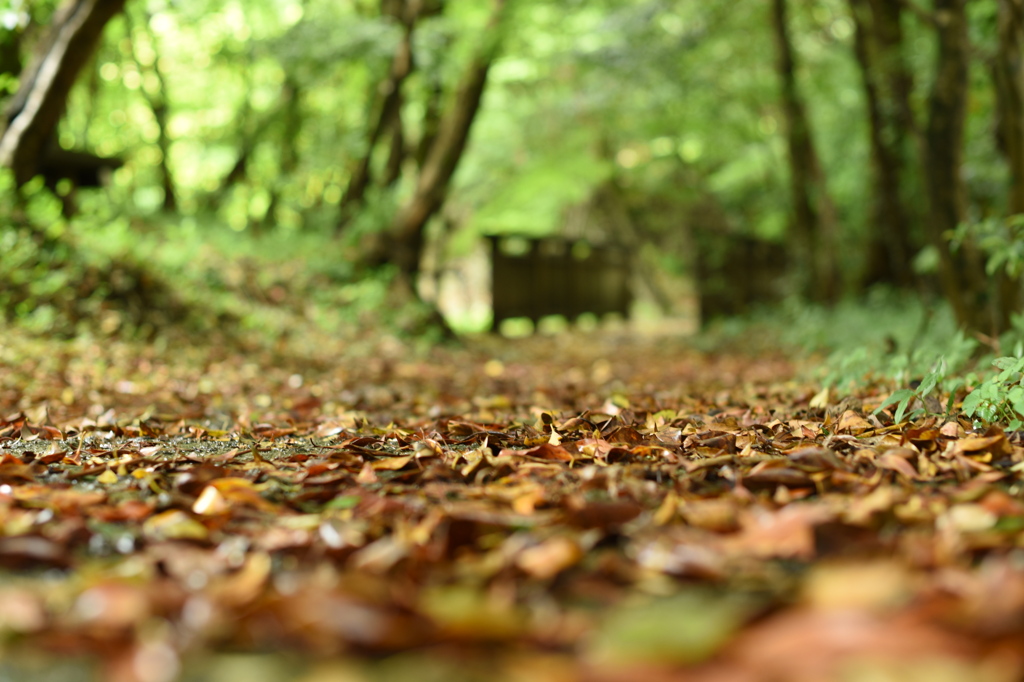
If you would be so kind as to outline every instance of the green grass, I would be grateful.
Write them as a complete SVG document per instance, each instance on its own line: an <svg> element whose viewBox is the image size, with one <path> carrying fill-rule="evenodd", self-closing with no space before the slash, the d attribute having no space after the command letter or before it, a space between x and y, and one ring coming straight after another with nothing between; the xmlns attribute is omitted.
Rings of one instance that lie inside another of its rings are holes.
<svg viewBox="0 0 1024 682"><path fill-rule="evenodd" d="M58 200L33 182L24 190L25 201L19 206L6 176L0 182L0 243L7 254L0 266L0 305L9 324L33 334L69 337L84 334L147 338L171 328L195 334L230 332L270 342L283 337L308 338L314 347L325 336L354 342L382 329L429 335L422 306L395 295L387 269L357 272L351 246L320 230L295 231L275 230L259 236L234 230L212 217L175 217L114 211L99 193L83 193L81 213L69 222L61 216Z"/></svg>

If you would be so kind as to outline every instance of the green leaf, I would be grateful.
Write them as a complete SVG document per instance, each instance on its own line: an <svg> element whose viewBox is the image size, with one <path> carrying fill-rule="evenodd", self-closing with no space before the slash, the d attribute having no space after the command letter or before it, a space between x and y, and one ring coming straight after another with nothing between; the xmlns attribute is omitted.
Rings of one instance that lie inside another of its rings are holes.
<svg viewBox="0 0 1024 682"><path fill-rule="evenodd" d="M1019 372L1024 371L1024 358L1020 357L1000 357L993 360L993 365L1000 369L1007 370L1014 372Z"/></svg>
<svg viewBox="0 0 1024 682"><path fill-rule="evenodd" d="M911 399L912 399L916 396L912 394L903 400L901 400L894 415L894 423L902 423L904 414L906 411Z"/></svg>
<svg viewBox="0 0 1024 682"><path fill-rule="evenodd" d="M886 408L892 405L903 402L905 407L909 402L910 399L916 396L916 392L911 389L901 389L892 393L872 414L876 415L883 411Z"/></svg>
<svg viewBox="0 0 1024 682"><path fill-rule="evenodd" d="M591 656L603 663L622 664L693 664L711 657L727 642L749 617L752 604L733 595L718 595L695 590L641 604L618 608L610 612L591 642Z"/></svg>
<svg viewBox="0 0 1024 682"><path fill-rule="evenodd" d="M1015 386L1008 391L1006 401L1017 415L1024 415L1024 387L1019 386Z"/></svg>
<svg viewBox="0 0 1024 682"><path fill-rule="evenodd" d="M933 391L940 380L944 377L945 371L945 362L941 358L935 369L927 374L922 381L917 390L917 394L922 397L928 395Z"/></svg>
<svg viewBox="0 0 1024 682"><path fill-rule="evenodd" d="M361 498L357 495L342 495L334 498L324 505L324 510L335 510L350 509L358 505Z"/></svg>
<svg viewBox="0 0 1024 682"><path fill-rule="evenodd" d="M976 388L966 396L961 406L961 410L967 417L974 417L978 411L982 403L983 399L982 392Z"/></svg>

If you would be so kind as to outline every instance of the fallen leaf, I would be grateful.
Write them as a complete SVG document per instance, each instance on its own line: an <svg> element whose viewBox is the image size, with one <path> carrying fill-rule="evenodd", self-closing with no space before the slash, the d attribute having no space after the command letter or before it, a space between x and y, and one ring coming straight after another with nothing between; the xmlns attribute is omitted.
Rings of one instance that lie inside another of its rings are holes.
<svg viewBox="0 0 1024 682"><path fill-rule="evenodd" d="M546 580L552 578L578 562L581 558L583 553L578 544L565 537L555 537L523 550L516 558L516 565L526 573L537 579Z"/></svg>
<svg viewBox="0 0 1024 682"><path fill-rule="evenodd" d="M619 666L631 663L668 663L678 665L692 664L708 659L720 650L739 629L752 613L752 604L743 599L694 590L690 590L670 597L649 602L641 605L616 608L609 613L588 647L587 657L600 666Z"/></svg>
<svg viewBox="0 0 1024 682"><path fill-rule="evenodd" d="M111 485L118 482L118 475L108 468L101 474L97 478L97 482L106 485Z"/></svg>
<svg viewBox="0 0 1024 682"><path fill-rule="evenodd" d="M206 486L198 497L192 507L192 511L197 514L204 515L214 515L226 513L230 510L230 505L217 488L213 486Z"/></svg>
<svg viewBox="0 0 1024 682"><path fill-rule="evenodd" d="M142 529L143 533L148 539L156 541L163 540L205 540L208 536L207 528L181 510L169 510L152 516L143 523Z"/></svg>

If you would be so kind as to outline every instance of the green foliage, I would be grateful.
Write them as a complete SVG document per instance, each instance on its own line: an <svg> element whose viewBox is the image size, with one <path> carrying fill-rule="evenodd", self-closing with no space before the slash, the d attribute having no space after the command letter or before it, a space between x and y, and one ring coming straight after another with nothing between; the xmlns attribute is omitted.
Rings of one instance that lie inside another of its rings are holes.
<svg viewBox="0 0 1024 682"><path fill-rule="evenodd" d="M0 261L0 314L3 318L35 333L71 335L90 328L106 334L150 336L157 327L185 321L189 312L168 286L135 260L114 258L109 253L82 248L62 214L60 201L42 186L41 177L16 190L11 174L5 171L0 174L0 247L5 255Z"/></svg>
<svg viewBox="0 0 1024 682"><path fill-rule="evenodd" d="M17 317L29 328L46 329L56 316L55 308L67 304L75 294L66 287L69 277L64 265L68 258L68 250L58 239L66 227L60 216L60 205L56 198L41 189L41 178L29 184L20 194L15 190L13 176L5 170L0 175L0 250L5 255L0 260L0 306L6 317ZM37 226L48 225L45 229Z"/></svg>
<svg viewBox="0 0 1024 682"><path fill-rule="evenodd" d="M997 422L1010 430L1024 429L1024 315L1014 316L1013 328L999 339L998 348L1015 348L1013 356L998 356L958 329L945 306L878 290L864 302L846 301L833 310L791 302L780 311L764 311L744 320L722 322L703 341L708 346L717 346L757 337L768 347L790 349L800 354L824 354L817 378L841 396L873 386L895 388L874 412L894 407L893 418L897 422L930 414L962 414L979 425Z"/></svg>
<svg viewBox="0 0 1024 682"><path fill-rule="evenodd" d="M999 339L998 349L1014 349L1011 355L988 355L979 361L977 373L966 373L963 378L963 384L971 389L964 399L961 408L963 414L979 424L998 422L1013 430L1024 428L1024 381L1022 377L1024 364L1024 315L1018 314L1012 317L1012 328Z"/></svg>
<svg viewBox="0 0 1024 682"><path fill-rule="evenodd" d="M979 383L964 399L961 408L963 414L979 423L1003 422L1010 430L1024 429L1024 356L1019 354L1015 357L1000 357L991 362L999 371Z"/></svg>
<svg viewBox="0 0 1024 682"><path fill-rule="evenodd" d="M141 0L109 25L97 54L76 85L58 135L62 144L125 158L106 194L81 194L83 216L71 229L38 185L28 190L30 219L3 237L13 250L2 275L13 283L4 305L21 319L56 320L86 270L130 260L180 284L181 298L190 305L207 305L253 329L282 306L259 301L261 294L282 287L326 327L382 305L391 275L357 268L360 254L384 232L415 183L417 165L410 155L396 184L373 189L338 241L333 240L341 200L353 169L365 151L383 84L403 27L380 11L380 3L324 0ZM431 230L429 238L447 245L442 260L469 254L480 233L515 232L543 235L564 229L571 208L589 200L612 178L622 188L641 235L657 253L648 262L681 275L699 258L710 262L695 234L701 230L785 243L789 222L784 119L766 3L754 0L715 4L658 0L516 0L504 51L493 67L468 149L447 198L445 229ZM848 2L789 3L799 82L838 216L844 280L855 289L872 205L867 121ZM862 302L827 311L793 303L753 321L774 329L762 340L828 356L823 380L839 389L872 381L908 382L931 372L941 357L950 378L969 371L977 342L956 332L945 308L926 320L920 304L870 292ZM488 16L487 2L454 0L415 28L413 73L403 86L404 149L415 149L428 127L430 112L447 104ZM997 215L1006 174L992 135L993 94L983 72L972 73L965 172L972 215ZM1020 273L1024 257L1022 219L982 219L962 226L957 239L971 238L988 258L989 272ZM925 89L933 67L933 28L908 19L905 58L917 78L913 103L922 119ZM983 47L993 39L993 2L971 7L972 40ZM174 181L179 213L162 216L164 168ZM46 23L56 2L18 3L37 22ZM370 165L379 180L389 155L383 144ZM30 225L46 225L41 243ZM99 283L85 299L107 290ZM714 218L697 209L714 206Z"/></svg>
<svg viewBox="0 0 1024 682"><path fill-rule="evenodd" d="M559 213L564 206L584 201L596 185L609 175L609 164L594 159L584 150L576 150L576 154L567 154L554 158L539 158L521 174L498 188L488 188L493 197L474 218L474 226L484 233L493 234L507 233L542 236L555 232L558 228Z"/></svg>
<svg viewBox="0 0 1024 682"><path fill-rule="evenodd" d="M138 221L118 220L89 225L80 238L83 249L113 259L145 263L157 278L175 282L176 291L185 302L204 311L204 317L234 320L239 329L259 331L271 338L309 322L320 329L343 329L354 326L374 307L380 307L390 279L386 272L352 282L353 270L341 244L325 249L325 235L315 232L289 233L278 230L260 238L239 232L207 218L161 219L145 218L149 229L140 235Z"/></svg>
<svg viewBox="0 0 1024 682"><path fill-rule="evenodd" d="M877 289L864 300L846 300L831 310L790 300L782 309L763 310L745 318L719 321L697 341L706 349L737 348L759 352L781 350L801 357L820 356L822 360L811 376L833 391L833 400L872 387L891 392L875 412L894 407L893 418L898 422L928 414L954 414L962 399L961 413L980 422L1000 421L1018 429L1020 416L1014 412L1022 397L1019 360L1003 358L995 359L974 339L957 329L951 313L944 304ZM999 340L1002 348L1024 348L1024 318L1017 318L1014 329ZM994 365L999 371L992 373L988 368Z"/></svg>
<svg viewBox="0 0 1024 682"><path fill-rule="evenodd" d="M742 318L716 320L702 335L702 344L709 348L721 346L741 346L758 351L783 350L803 357L822 356L818 379L840 391L863 386L880 379L908 382L929 372L940 357L945 357L948 370L954 373L966 366L977 348L978 343L958 330L951 312L943 302L885 288L874 288L864 297L846 299L831 307L809 304L792 297L779 306L759 309Z"/></svg>
<svg viewBox="0 0 1024 682"><path fill-rule="evenodd" d="M783 239L787 212L780 112L776 108L777 87L763 2L743 0L728 7L712 3L518 0L503 55L492 68L484 104L449 197L463 243L478 234L513 230L542 235L560 230L568 207L584 201L612 175L639 198L662 197L665 213L682 216L688 207L711 192L731 223L766 239ZM402 31L393 19L379 15L376 3L339 3L328 0L254 0L247 3L144 0L109 26L94 64L76 86L60 135L63 144L126 157L126 166L116 173L110 199L140 217L157 213L162 207L161 164L166 164L174 180L180 212L202 223L228 224L236 231L329 231L353 167L364 150L382 80ZM796 7L794 14L814 116L828 122L821 143L844 218L857 225L863 206L862 168L850 160L867 158L864 136L851 133L849 111L860 103L843 4L831 0L812 10ZM424 130L435 86L441 85L445 104L487 17L486 2L447 2L444 12L418 24L414 38L416 69L406 83L403 114L408 146L415 146ZM386 196L371 197L366 212L349 225L349 244L361 242L391 223L386 218L410 189L410 163L402 181ZM642 225L655 240L670 239L680 221L650 217ZM166 101L167 158L157 147L160 129L150 97ZM669 263L685 260L678 245L662 253ZM229 172L244 156L244 172L229 179ZM386 153L372 161L379 178Z"/></svg>
<svg viewBox="0 0 1024 682"><path fill-rule="evenodd" d="M259 239L244 235L207 219L142 216L111 212L109 204L95 196L83 196L86 212L70 224L62 217L60 203L37 179L16 192L10 172L0 172L0 286L0 315L32 333L68 336L81 333L145 338L172 328L201 333L254 334L271 339L307 326L349 337L371 327L417 325L426 315L412 304L396 305L388 298L392 273L385 271L356 278L342 243L328 250L323 233L275 231Z"/></svg>
<svg viewBox="0 0 1024 682"><path fill-rule="evenodd" d="M946 363L944 358L940 358L931 371L919 382L914 382L916 387L896 390L873 412L877 414L886 408L895 404L896 408L893 417L895 423L902 423L905 416L913 419L926 413L927 409L923 406L908 412L912 403L926 404L926 400L939 393L944 383L949 396L946 408L947 415L952 412L955 390L949 390L958 386L957 379L949 376Z"/></svg>
<svg viewBox="0 0 1024 682"><path fill-rule="evenodd" d="M991 217L978 221L961 223L952 237L952 243L959 249L967 240L974 244L986 257L986 271L989 276L1004 272L1012 278L1019 278L1024 272L1024 214L1001 217Z"/></svg>
<svg viewBox="0 0 1024 682"><path fill-rule="evenodd" d="M826 384L836 386L840 391L849 390L879 381L889 381L899 385L907 385L922 376L931 376L937 366L943 368L939 378L939 388L946 392L955 388L957 377L974 365L978 343L959 330L948 335L930 336L933 332L926 330L926 336L902 353L895 349L896 343L851 350L845 349L833 351L826 362L828 369L824 379ZM929 392L917 392L920 399ZM894 329L894 333L902 336L900 329Z"/></svg>

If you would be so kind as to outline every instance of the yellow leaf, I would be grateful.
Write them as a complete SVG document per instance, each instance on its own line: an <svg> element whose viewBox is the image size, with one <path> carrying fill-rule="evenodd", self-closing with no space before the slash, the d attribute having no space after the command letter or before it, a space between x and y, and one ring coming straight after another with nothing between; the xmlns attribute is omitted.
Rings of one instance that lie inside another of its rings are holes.
<svg viewBox="0 0 1024 682"><path fill-rule="evenodd" d="M653 518L655 525L662 526L668 523L677 516L679 505L679 499L675 491L670 490L666 495L661 505L655 513Z"/></svg>
<svg viewBox="0 0 1024 682"><path fill-rule="evenodd" d="M204 515L213 515L225 513L229 510L229 505L227 501L217 488L210 486L206 486L196 500L192 507L192 511L197 514Z"/></svg>
<svg viewBox="0 0 1024 682"><path fill-rule="evenodd" d="M253 601L262 591L270 575L272 564L270 556L263 552L255 552L249 556L242 568L238 571L223 577L210 587L210 595L219 604L240 605Z"/></svg>
<svg viewBox="0 0 1024 682"><path fill-rule="evenodd" d="M402 469L412 461L413 456L401 456L399 457L390 457L373 460L372 465L373 470L397 471Z"/></svg>
<svg viewBox="0 0 1024 682"><path fill-rule="evenodd" d="M215 488L225 501L237 505L244 505L268 512L276 511L276 506L262 497L258 492L263 486L257 486L250 480L234 477L226 477L212 480L208 487Z"/></svg>
<svg viewBox="0 0 1024 682"><path fill-rule="evenodd" d="M118 476L112 470L108 469L101 474L97 477L97 481L105 485L110 485L116 483L118 480Z"/></svg>
<svg viewBox="0 0 1024 682"><path fill-rule="evenodd" d="M205 526L191 517L182 510L169 510L153 516L146 520L143 525L143 533L148 539L157 541L168 539L185 539L202 540L207 538L208 532Z"/></svg>

